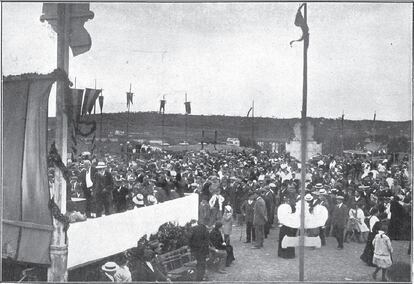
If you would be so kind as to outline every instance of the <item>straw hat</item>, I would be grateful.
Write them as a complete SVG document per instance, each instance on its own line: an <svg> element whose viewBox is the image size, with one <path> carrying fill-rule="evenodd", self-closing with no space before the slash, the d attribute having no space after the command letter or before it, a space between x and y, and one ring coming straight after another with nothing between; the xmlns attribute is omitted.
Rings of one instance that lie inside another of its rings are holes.
<svg viewBox="0 0 414 284"><path fill-rule="evenodd" d="M103 169L107 167L105 163L106 162L98 162L97 167L96 165L96 169Z"/></svg>
<svg viewBox="0 0 414 284"><path fill-rule="evenodd" d="M118 265L114 262L108 262L104 264L101 268L103 271L108 272L114 272L118 270Z"/></svg>

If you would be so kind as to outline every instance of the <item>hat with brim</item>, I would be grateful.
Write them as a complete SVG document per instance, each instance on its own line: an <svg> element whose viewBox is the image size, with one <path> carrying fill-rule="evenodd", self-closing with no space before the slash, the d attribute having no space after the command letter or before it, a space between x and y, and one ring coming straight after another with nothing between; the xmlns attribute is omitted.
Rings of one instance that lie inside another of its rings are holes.
<svg viewBox="0 0 414 284"><path fill-rule="evenodd" d="M118 267L118 265L114 262L108 262L104 264L101 268L103 271L108 272L113 272L117 271Z"/></svg>
<svg viewBox="0 0 414 284"><path fill-rule="evenodd" d="M318 193L319 195L323 195L327 194L327 191L323 188L321 189L319 189Z"/></svg>
<svg viewBox="0 0 414 284"><path fill-rule="evenodd" d="M344 196L340 195L339 195L335 197L337 198L335 199L344 200Z"/></svg>
<svg viewBox="0 0 414 284"><path fill-rule="evenodd" d="M105 169L107 167L105 163L103 162L98 162L97 167L96 165L96 169Z"/></svg>
<svg viewBox="0 0 414 284"><path fill-rule="evenodd" d="M306 194L304 198L306 202L307 201L312 201L313 200L313 196L312 195L308 193L309 194Z"/></svg>
<svg viewBox="0 0 414 284"><path fill-rule="evenodd" d="M323 188L323 184L322 183L318 183L314 186L316 190L317 189L322 189Z"/></svg>
<svg viewBox="0 0 414 284"><path fill-rule="evenodd" d="M141 194L136 194L138 195L134 196L132 200L134 204L139 205L144 205L144 200L143 202L144 196Z"/></svg>

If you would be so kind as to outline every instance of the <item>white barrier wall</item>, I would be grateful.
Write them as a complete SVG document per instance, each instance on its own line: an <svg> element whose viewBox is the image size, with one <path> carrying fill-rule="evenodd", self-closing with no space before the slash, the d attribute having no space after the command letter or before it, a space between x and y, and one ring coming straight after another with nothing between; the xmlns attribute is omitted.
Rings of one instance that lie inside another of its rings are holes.
<svg viewBox="0 0 414 284"><path fill-rule="evenodd" d="M71 224L68 231L68 269L72 269L80 265L112 255L116 254L136 246L139 239L145 234L149 235L157 232L160 225L167 222L176 222L180 225L184 225L193 219L198 219L198 194L189 194L184 197L158 204L111 215L76 223Z"/></svg>

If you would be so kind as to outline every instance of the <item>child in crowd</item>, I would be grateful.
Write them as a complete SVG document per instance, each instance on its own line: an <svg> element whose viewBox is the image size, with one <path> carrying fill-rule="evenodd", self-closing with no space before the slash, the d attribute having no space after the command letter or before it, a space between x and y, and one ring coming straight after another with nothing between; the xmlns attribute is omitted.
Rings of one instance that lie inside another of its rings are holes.
<svg viewBox="0 0 414 284"><path fill-rule="evenodd" d="M382 269L382 281L387 281L386 276L387 269L392 266L392 254L393 250L390 239L385 233L388 229L387 223L383 223L380 230L379 230L372 243L373 243L374 249L373 264L377 266L373 274L373 278L375 279L378 272Z"/></svg>

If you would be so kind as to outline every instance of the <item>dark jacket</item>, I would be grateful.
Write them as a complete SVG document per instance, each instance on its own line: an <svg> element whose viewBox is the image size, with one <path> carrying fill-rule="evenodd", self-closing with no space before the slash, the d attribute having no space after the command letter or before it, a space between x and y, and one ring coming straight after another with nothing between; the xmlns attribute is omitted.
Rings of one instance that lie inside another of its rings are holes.
<svg viewBox="0 0 414 284"><path fill-rule="evenodd" d="M253 223L254 211L255 202L253 201L249 206L248 201L249 200L245 200L242 204L241 206L241 210L242 214L245 214L245 221L251 223Z"/></svg>
<svg viewBox="0 0 414 284"><path fill-rule="evenodd" d="M161 281L165 281L167 280L167 276L165 274L164 270L158 262L154 259L150 262L154 270L155 271L152 271L145 261L141 259L136 260L132 265L129 265L131 271L132 281L141 281L150 282Z"/></svg>
<svg viewBox="0 0 414 284"><path fill-rule="evenodd" d="M345 228L349 214L349 210L347 206L344 204L342 204L340 208L336 205L333 209L332 214L332 224L333 226L337 226L341 228Z"/></svg>
<svg viewBox="0 0 414 284"><path fill-rule="evenodd" d="M224 250L226 249L226 245L224 244L223 246L224 241L221 233L218 229L214 228L210 233L209 239L210 237L210 243L217 249Z"/></svg>
<svg viewBox="0 0 414 284"><path fill-rule="evenodd" d="M109 172L105 171L104 175L102 177L98 172L96 172L93 180L94 182L93 189L94 187L94 193L97 194L107 193L111 193L113 188L113 180L112 176Z"/></svg>
<svg viewBox="0 0 414 284"><path fill-rule="evenodd" d="M254 208L254 212L253 225L264 225L267 221L267 212L265 202L262 197L258 197L256 200Z"/></svg>
<svg viewBox="0 0 414 284"><path fill-rule="evenodd" d="M192 231L189 240L189 246L192 252L195 253L203 254L207 256L209 252L209 233L206 226L202 224L198 224L198 225L192 228Z"/></svg>

